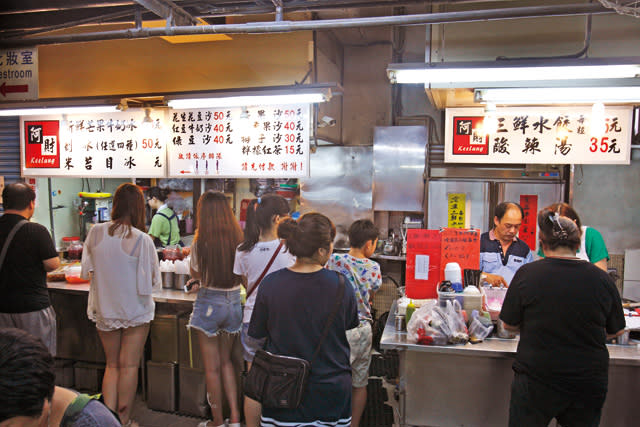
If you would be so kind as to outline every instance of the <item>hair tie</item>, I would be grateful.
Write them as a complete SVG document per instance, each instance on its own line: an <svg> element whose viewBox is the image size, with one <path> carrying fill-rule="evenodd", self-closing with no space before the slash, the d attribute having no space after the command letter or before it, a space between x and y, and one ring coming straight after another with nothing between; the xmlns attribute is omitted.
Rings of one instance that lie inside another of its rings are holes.
<svg viewBox="0 0 640 427"><path fill-rule="evenodd" d="M549 215L549 219L551 220L553 228L553 236L561 240L566 240L568 239L568 235L567 231L563 228L559 221L560 215L556 211L554 215Z"/></svg>

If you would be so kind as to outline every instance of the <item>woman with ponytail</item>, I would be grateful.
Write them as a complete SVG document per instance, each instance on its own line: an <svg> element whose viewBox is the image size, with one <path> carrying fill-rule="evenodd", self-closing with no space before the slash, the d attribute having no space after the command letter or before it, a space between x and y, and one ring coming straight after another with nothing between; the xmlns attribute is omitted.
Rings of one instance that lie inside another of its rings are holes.
<svg viewBox="0 0 640 427"><path fill-rule="evenodd" d="M545 426L555 417L560 425L598 425L607 391L609 358L605 339L619 335L624 331L625 325L619 293L609 275L596 266L577 257L576 252L580 245L581 232L579 226L570 218L561 215L555 210L545 208L538 213L540 244L546 258L522 266L516 273L507 291L500 317L507 329L520 332L520 339L513 368L515 373L512 385L509 422L510 426Z"/></svg>
<svg viewBox="0 0 640 427"><path fill-rule="evenodd" d="M306 390L300 405L294 409L262 408L261 425L280 426L302 425L347 426L351 421L351 371L346 331L359 325L355 293L347 279L339 273L324 268L332 252L336 230L330 219L319 213L306 213L297 222L289 218L283 220L278 227L278 236L284 240L289 252L297 258L293 266L281 269L266 276L261 283L255 303L247 335L255 339L267 339L265 350L276 354L306 359L312 366ZM327 324L327 334L314 358L314 353ZM336 314L332 321L328 321L334 309Z"/></svg>
<svg viewBox="0 0 640 427"><path fill-rule="evenodd" d="M260 280L267 274L292 265L295 259L277 236L277 227L280 221L289 214L289 206L287 201L281 196L274 194L266 194L262 198L252 200L247 209L247 220L244 232L244 240L236 251L234 265L234 273L242 277L247 293L247 299L244 307L241 337L244 360L248 363L247 371L250 369L256 350L264 347L265 339L255 339L247 335L248 330ZM260 403L245 396L244 406L245 420L248 427L253 427L259 425L261 408Z"/></svg>

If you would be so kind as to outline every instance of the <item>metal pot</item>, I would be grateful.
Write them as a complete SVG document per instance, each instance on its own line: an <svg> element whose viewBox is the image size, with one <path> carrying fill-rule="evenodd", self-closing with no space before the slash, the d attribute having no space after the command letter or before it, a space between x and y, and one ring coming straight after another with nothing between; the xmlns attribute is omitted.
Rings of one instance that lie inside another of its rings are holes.
<svg viewBox="0 0 640 427"><path fill-rule="evenodd" d="M174 274L173 287L177 290L183 290L184 285L185 285L189 278L189 275L185 274Z"/></svg>
<svg viewBox="0 0 640 427"><path fill-rule="evenodd" d="M174 273L172 272L163 272L161 273L162 279L162 287L166 289L169 289L173 287L174 277Z"/></svg>

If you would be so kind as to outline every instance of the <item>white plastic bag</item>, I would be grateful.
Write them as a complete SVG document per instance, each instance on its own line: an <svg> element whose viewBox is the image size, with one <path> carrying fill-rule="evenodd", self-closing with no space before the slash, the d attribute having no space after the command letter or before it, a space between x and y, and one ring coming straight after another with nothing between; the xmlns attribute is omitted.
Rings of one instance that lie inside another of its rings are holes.
<svg viewBox="0 0 640 427"><path fill-rule="evenodd" d="M412 315L407 326L407 341L414 344L439 345L445 345L447 342L447 336L440 331L430 326L433 320L433 309L436 308L437 301L435 300L428 301L415 311Z"/></svg>

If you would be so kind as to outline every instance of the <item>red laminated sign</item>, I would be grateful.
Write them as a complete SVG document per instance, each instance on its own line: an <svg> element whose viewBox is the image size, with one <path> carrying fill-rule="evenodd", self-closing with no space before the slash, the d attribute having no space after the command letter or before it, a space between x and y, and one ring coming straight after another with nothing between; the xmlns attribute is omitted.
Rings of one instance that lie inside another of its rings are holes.
<svg viewBox="0 0 640 427"><path fill-rule="evenodd" d="M437 286L440 280L439 274L440 268L441 244L439 230L409 229L407 233L406 271L405 280L405 292L407 297L415 299L420 299L437 298Z"/></svg>
<svg viewBox="0 0 640 427"><path fill-rule="evenodd" d="M60 168L59 127L59 121L55 120L50 120L46 121L24 121L25 168Z"/></svg>
<svg viewBox="0 0 640 427"><path fill-rule="evenodd" d="M483 127L484 117L480 116L476 117L453 117L453 155L488 155L489 151L489 136L482 131Z"/></svg>

